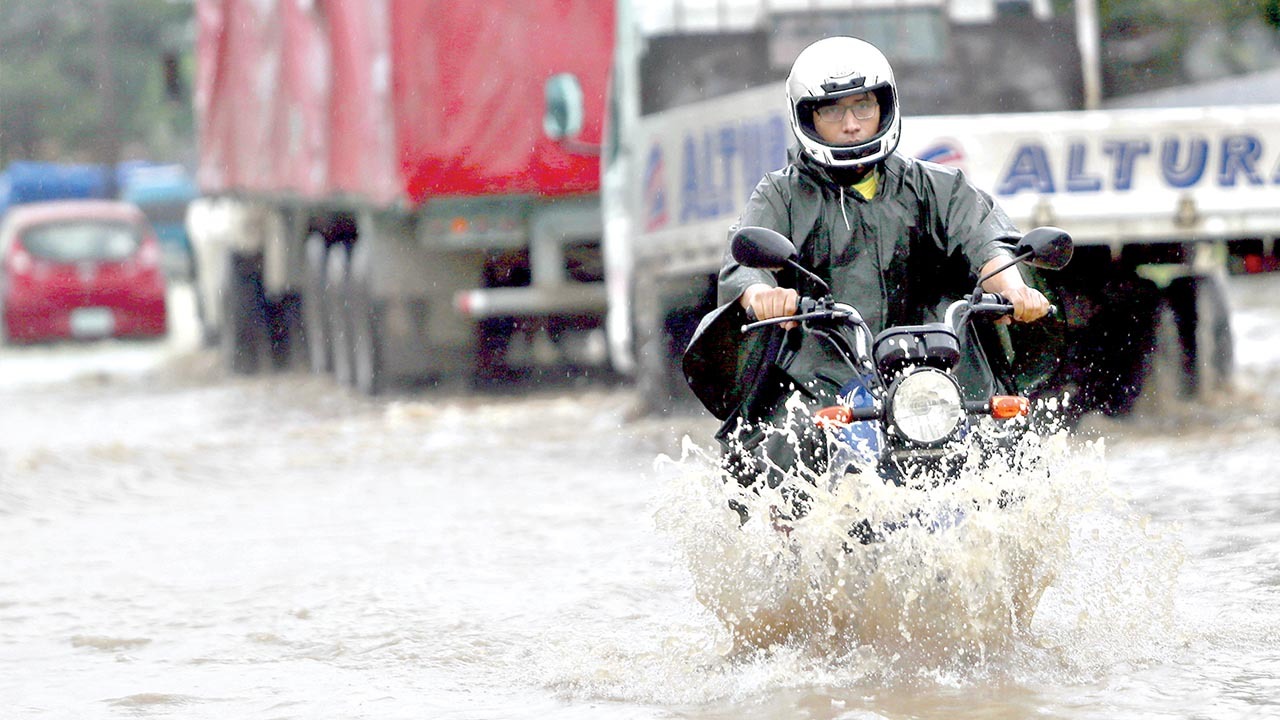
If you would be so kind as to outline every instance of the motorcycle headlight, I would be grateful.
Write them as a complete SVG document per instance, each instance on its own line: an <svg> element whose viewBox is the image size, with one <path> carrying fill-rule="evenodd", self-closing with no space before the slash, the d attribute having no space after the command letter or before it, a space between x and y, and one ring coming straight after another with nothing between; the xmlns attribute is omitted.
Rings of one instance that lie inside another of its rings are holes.
<svg viewBox="0 0 1280 720"><path fill-rule="evenodd" d="M937 443L950 437L965 416L959 387L955 380L945 373L932 369L921 369L903 377L897 384L889 408L889 418L898 431L911 441L927 444Z"/></svg>

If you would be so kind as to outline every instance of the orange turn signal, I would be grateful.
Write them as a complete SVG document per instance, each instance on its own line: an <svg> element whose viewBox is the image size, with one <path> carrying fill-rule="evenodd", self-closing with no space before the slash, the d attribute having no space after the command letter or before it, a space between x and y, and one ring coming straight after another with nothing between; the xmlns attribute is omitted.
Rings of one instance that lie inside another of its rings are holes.
<svg viewBox="0 0 1280 720"><path fill-rule="evenodd" d="M1029 411L1029 402L1027 398L1018 396L992 396L990 404L992 418L1004 420L1027 415Z"/></svg>
<svg viewBox="0 0 1280 720"><path fill-rule="evenodd" d="M830 406L818 410L815 414L815 422L818 427L827 428L833 428L845 425L849 425L853 421L852 412L850 408L843 406Z"/></svg>

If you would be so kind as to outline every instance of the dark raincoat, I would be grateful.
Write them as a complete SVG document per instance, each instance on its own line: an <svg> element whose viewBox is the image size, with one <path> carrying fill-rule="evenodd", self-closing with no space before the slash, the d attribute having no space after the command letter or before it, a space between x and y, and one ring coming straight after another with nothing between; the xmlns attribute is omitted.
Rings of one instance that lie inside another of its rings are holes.
<svg viewBox="0 0 1280 720"><path fill-rule="evenodd" d="M738 226L763 226L779 232L795 242L801 263L830 284L834 298L857 307L875 334L885 327L934 321L946 302L972 292L980 268L994 257L1012 255L1009 243L1022 235L990 196L970 184L960 170L894 154L879 165L879 189L870 200L836 181L826 169L802 156L783 169L767 174L755 188L730 236ZM724 423L721 440L745 419L746 423L777 422L786 396L797 389L817 404L832 393L814 379L825 370L838 378L844 365L830 356L825 345L807 340L798 330L785 334L776 328L747 336L739 331L746 315L737 302L746 288L756 283L795 288L801 295L818 296L820 292L811 281L790 271L773 272L740 266L728 254L719 276L718 308L701 321L682 362L687 381L705 406ZM784 342L789 347L781 366L771 362Z"/></svg>

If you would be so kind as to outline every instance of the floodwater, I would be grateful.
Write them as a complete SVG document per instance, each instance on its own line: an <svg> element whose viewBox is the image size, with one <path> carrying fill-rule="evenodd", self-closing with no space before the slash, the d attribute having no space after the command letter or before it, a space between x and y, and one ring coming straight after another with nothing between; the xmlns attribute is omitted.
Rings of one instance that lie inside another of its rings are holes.
<svg viewBox="0 0 1280 720"><path fill-rule="evenodd" d="M1280 277L1233 278L1240 377L1237 392L1202 409L1172 407L1137 423L1089 422L1075 437L1046 439L1019 505L942 531L898 534L876 548L833 549L816 521L785 535L754 521L738 531L704 457L712 425L703 418L633 420L627 389L569 379L477 397L422 390L368 401L306 374L227 378L180 321L167 342L0 349L0 714L6 718L331 718L383 720L397 718L1280 718L1280 285ZM1024 623L1009 622L1009 602L1027 587L1044 589L1035 615ZM176 290L179 321L188 297Z"/></svg>

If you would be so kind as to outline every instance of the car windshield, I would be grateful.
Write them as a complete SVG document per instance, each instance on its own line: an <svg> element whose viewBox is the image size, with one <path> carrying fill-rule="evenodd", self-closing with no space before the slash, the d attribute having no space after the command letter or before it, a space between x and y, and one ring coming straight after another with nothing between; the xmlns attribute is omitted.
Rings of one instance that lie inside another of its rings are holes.
<svg viewBox="0 0 1280 720"><path fill-rule="evenodd" d="M67 262L105 260L121 260L133 254L140 241L135 227L128 223L107 221L69 221L41 225L30 228L23 234L22 244L32 255L52 261Z"/></svg>

